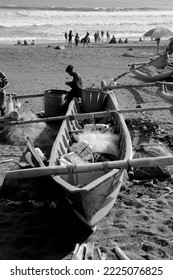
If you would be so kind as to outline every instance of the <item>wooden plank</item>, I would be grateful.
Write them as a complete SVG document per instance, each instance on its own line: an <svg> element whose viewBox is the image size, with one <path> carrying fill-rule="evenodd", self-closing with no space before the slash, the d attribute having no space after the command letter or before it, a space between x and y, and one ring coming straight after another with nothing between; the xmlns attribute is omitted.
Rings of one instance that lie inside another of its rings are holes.
<svg viewBox="0 0 173 280"><path fill-rule="evenodd" d="M82 244L78 247L77 245L77 249L75 246L75 250L78 251L74 254L73 259L74 260L83 260L85 256L86 246L86 244Z"/></svg>
<svg viewBox="0 0 173 280"><path fill-rule="evenodd" d="M45 167L45 165L42 160L40 156L35 149L34 146L29 137L27 137L27 145L32 155L33 156L40 167Z"/></svg>
<svg viewBox="0 0 173 280"><path fill-rule="evenodd" d="M108 170L123 168L129 168L129 164L132 167L145 167L160 166L173 165L173 156L164 156L162 157L153 157L136 159L126 160L112 161L108 162L108 167L107 165ZM36 177L49 176L58 175L60 176L64 174L69 174L69 169L65 166L50 166L46 167L41 167L28 169L18 170L7 171L5 176L9 179L16 179L20 177L21 179L26 178L32 178ZM100 171L105 170L103 165L101 164L103 163L88 163L90 164L75 165L71 165L74 172L79 173L89 172L96 171Z"/></svg>
<svg viewBox="0 0 173 280"><path fill-rule="evenodd" d="M74 250L72 257L72 260L76 260L78 258L76 258L78 250L79 250L80 246L80 245L81 244L77 243Z"/></svg>

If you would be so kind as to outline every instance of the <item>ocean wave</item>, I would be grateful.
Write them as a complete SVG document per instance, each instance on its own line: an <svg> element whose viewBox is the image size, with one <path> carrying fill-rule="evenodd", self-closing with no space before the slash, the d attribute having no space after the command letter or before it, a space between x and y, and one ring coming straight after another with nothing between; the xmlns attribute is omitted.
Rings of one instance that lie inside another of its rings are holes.
<svg viewBox="0 0 173 280"><path fill-rule="evenodd" d="M5 9L24 10L32 10L51 11L65 11L88 12L118 12L144 11L159 11L160 9L156 7L156 8L145 7L139 8L133 8L129 7L125 8L119 7L113 8L115 7L98 7L94 8L90 7L72 7L60 6L62 7L57 6L47 7L33 6L27 7L29 6L8 5L2 5L1 4L0 9Z"/></svg>

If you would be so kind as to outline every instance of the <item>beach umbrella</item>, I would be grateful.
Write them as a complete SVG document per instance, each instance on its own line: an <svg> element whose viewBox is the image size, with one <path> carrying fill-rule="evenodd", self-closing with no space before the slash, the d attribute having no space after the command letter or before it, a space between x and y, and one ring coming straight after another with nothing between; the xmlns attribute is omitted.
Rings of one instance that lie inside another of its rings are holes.
<svg viewBox="0 0 173 280"><path fill-rule="evenodd" d="M143 36L145 37L158 38L170 36L173 36L173 32L169 29L162 27L156 27L158 28L154 28L146 32Z"/></svg>
<svg viewBox="0 0 173 280"><path fill-rule="evenodd" d="M157 54L159 51L160 41L161 37L164 37L173 36L173 32L170 29L162 27L159 27L151 29L150 30L146 32L146 33L142 36L147 37L155 38L157 42Z"/></svg>

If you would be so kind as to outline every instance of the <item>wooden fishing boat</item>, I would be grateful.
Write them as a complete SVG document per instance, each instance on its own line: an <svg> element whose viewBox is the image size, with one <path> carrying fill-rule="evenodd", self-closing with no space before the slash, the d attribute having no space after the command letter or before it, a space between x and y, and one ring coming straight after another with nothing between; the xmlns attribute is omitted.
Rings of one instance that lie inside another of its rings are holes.
<svg viewBox="0 0 173 280"><path fill-rule="evenodd" d="M122 115L117 112L118 108L118 103L112 91L104 91L93 89L85 89L82 93L81 103L79 103L75 97L69 105L66 116L70 115L69 118L65 118L58 133L51 152L49 163L49 167L60 165L66 166L67 170L66 174L58 175L53 175L52 177L64 190L68 201L77 215L81 220L92 228L110 211L114 204L120 190L123 178L125 168L113 169L109 170L107 161L104 162L100 161L101 169L98 170L94 168L94 164L99 165L93 159L89 152L86 157L90 157L90 162L79 160L79 163L74 164L72 159L73 164L69 164L69 160L68 156L75 153L71 152L72 140L71 134L76 135L76 132L80 134L87 127L93 127L94 131L103 128L103 132L98 132L104 134L104 128L112 128L118 137L117 145L118 149L118 155L115 161L132 159L132 147L130 135ZM80 172L74 170L80 167ZM111 122L111 127L107 124ZM92 165L92 170L88 168ZM82 168L84 168L84 172L81 172ZM82 146L77 144L78 147Z"/></svg>
<svg viewBox="0 0 173 280"><path fill-rule="evenodd" d="M168 63L168 57L167 53L166 53L162 55L155 59L154 59L147 63L142 63L142 65L138 66L134 64L132 66L130 70L130 72L136 75L139 79L149 81L157 81L165 79L171 77L173 73L173 65L170 63Z"/></svg>
<svg viewBox="0 0 173 280"><path fill-rule="evenodd" d="M161 97L166 101L172 104L173 104L173 93L171 94L168 90L167 86L173 86L173 83L166 82L168 83L162 83L161 82L160 87L157 91L157 94ZM172 112L173 110L169 110Z"/></svg>

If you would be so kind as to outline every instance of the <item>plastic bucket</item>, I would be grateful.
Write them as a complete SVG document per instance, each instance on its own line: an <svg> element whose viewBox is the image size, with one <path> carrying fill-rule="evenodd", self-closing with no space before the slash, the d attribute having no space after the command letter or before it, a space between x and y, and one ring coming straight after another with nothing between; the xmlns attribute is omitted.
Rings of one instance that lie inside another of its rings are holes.
<svg viewBox="0 0 173 280"><path fill-rule="evenodd" d="M65 90L61 90L53 89L44 92L45 116L47 117L51 117L58 116L64 113L64 111L65 97L67 92Z"/></svg>

